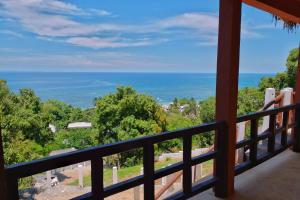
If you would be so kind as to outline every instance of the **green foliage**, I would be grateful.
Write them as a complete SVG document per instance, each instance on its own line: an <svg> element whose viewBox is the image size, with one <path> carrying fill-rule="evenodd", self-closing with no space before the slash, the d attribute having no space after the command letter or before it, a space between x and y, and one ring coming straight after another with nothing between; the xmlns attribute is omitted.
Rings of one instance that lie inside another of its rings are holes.
<svg viewBox="0 0 300 200"><path fill-rule="evenodd" d="M91 121L91 117L94 110L95 109L89 109L83 110L80 108L75 108L70 105L66 104L66 103L55 100L51 100L44 102L42 105L42 113L44 118L50 123L56 126L57 129L65 129L69 123L79 121Z"/></svg>
<svg viewBox="0 0 300 200"><path fill-rule="evenodd" d="M264 97L264 93L263 93L256 88L245 88L238 91L238 99L237 114L238 116L243 115L244 115L255 112L262 108L263 104Z"/></svg>
<svg viewBox="0 0 300 200"><path fill-rule="evenodd" d="M215 120L215 97L210 97L205 100L200 102L200 117L204 123L206 123L211 122Z"/></svg>
<svg viewBox="0 0 300 200"><path fill-rule="evenodd" d="M4 153L5 163L8 164L15 164L17 163L29 161L40 158L43 153L43 148L39 145L33 141L29 140L25 140L21 138L17 138L9 142L4 142ZM25 177L27 178L19 179L19 188L22 189L32 186L34 184L34 180L33 177Z"/></svg>
<svg viewBox="0 0 300 200"><path fill-rule="evenodd" d="M20 90L20 94L14 94L7 91L7 87L5 82L2 82L1 87L1 99L4 99L1 103L1 125L3 132L4 141L11 141L17 137L21 136L25 139L32 140L39 144L43 146L52 138L52 134L48 128L48 122L42 117L41 112L41 106L40 99L36 96L32 90L28 89L24 89Z"/></svg>
<svg viewBox="0 0 300 200"><path fill-rule="evenodd" d="M96 100L96 109L93 123L98 132L98 140L100 144L105 144L129 139L161 132L166 130L166 115L161 107L152 97L142 94L137 93L136 91L129 87L118 87L117 92L103 97ZM142 157L141 152L138 150L133 153L129 152L123 153L119 155L119 160L122 165L131 165L140 162Z"/></svg>
<svg viewBox="0 0 300 200"><path fill-rule="evenodd" d="M249 113L256 112L263 106L263 93L256 88L244 88L238 91L238 97L237 114L240 115L244 115ZM215 120L215 97L211 97L201 102L200 103L200 116L204 123L205 122L210 122Z"/></svg>
<svg viewBox="0 0 300 200"><path fill-rule="evenodd" d="M129 87L118 87L116 93L108 95L98 99L96 103L96 108L94 120L94 124L98 131L100 144L109 143L113 141L121 141L127 139L132 136L136 137L139 136L162 132L166 129L166 116L160 105L151 97L143 94L138 94L136 91Z"/></svg>
<svg viewBox="0 0 300 200"><path fill-rule="evenodd" d="M4 142L4 143L5 163L14 164L22 162L29 161L39 158L40 158L43 153L43 147L31 140L25 140L22 138L15 138L13 141L9 142Z"/></svg>
<svg viewBox="0 0 300 200"><path fill-rule="evenodd" d="M97 143L97 135L96 131L88 129L72 129L68 130L62 130L58 131L55 135L54 141L50 144L48 146L48 152L55 150L62 149L71 148L73 147L77 149L83 149L88 147L95 146Z"/></svg>
<svg viewBox="0 0 300 200"><path fill-rule="evenodd" d="M288 57L286 61L286 71L284 72L278 73L273 77L263 77L259 85L259 89L262 91L265 91L265 89L270 87L279 90L283 89L285 87L290 87L295 88L296 74L297 72L298 62L299 51L296 47L296 49L291 50Z"/></svg>
<svg viewBox="0 0 300 200"><path fill-rule="evenodd" d="M298 65L299 48L298 50L298 48L296 49L291 50L287 59L286 63L287 71L286 69L287 77L287 84L290 88L291 87L295 88L296 77Z"/></svg>
<svg viewBox="0 0 300 200"><path fill-rule="evenodd" d="M284 71L283 73L278 73L274 76L276 77L266 77L262 78L259 84L259 90L262 92L264 92L266 88L275 88L276 90L280 90L288 86L287 79L287 75Z"/></svg>

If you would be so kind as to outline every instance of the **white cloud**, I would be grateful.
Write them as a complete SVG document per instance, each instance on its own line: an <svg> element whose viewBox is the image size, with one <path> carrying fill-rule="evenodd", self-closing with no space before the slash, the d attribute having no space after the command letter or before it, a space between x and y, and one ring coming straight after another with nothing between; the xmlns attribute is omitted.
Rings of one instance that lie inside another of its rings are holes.
<svg viewBox="0 0 300 200"><path fill-rule="evenodd" d="M146 38L136 40L120 38L116 37L114 38L110 38L90 37L73 37L68 39L67 38L66 42L77 46L86 47L95 49L106 48L113 48L128 47L132 47L147 46L152 45L166 41L164 40L153 40Z"/></svg>
<svg viewBox="0 0 300 200"><path fill-rule="evenodd" d="M20 33L15 32L10 30L0 30L0 34L3 34L12 36L18 38L23 38L24 36Z"/></svg>
<svg viewBox="0 0 300 200"><path fill-rule="evenodd" d="M218 16L212 14L204 13L184 13L184 14L162 20L156 23L155 25L163 29L178 28L185 28L192 29L196 30L200 32L211 33L216 33L218 28Z"/></svg>
<svg viewBox="0 0 300 200"><path fill-rule="evenodd" d="M138 25L126 24L98 23L84 23L79 20L72 19L72 15L98 15L94 17L102 17L112 15L109 11L90 9L82 9L73 4L55 0L1 0L0 5L4 8L0 15L4 17L16 20L19 23L27 30L35 34L40 38L55 41L63 41L68 44L96 49L105 48L137 47L156 44L174 39L183 38L195 39L199 45L215 45L218 31L218 15L211 13L187 13ZM245 26L242 29L242 35L247 38L258 38L260 35L252 28ZM149 33L153 37L145 38Z"/></svg>
<svg viewBox="0 0 300 200"><path fill-rule="evenodd" d="M111 13L105 10L90 9L89 10L90 12L95 14L99 16L110 16L111 14Z"/></svg>
<svg viewBox="0 0 300 200"><path fill-rule="evenodd" d="M0 57L0 66L7 66L11 67L4 70L16 71L20 70L24 71L25 69L34 71L38 70L40 71L44 69L47 71L63 71L61 70L70 71L137 71L137 69L142 71L151 69L152 70L158 71L162 69L171 69L176 66L176 64L167 62L158 57L149 56L140 54L138 55L121 52L105 52L101 51L101 52L95 51L97 52L89 53L83 52L71 54L46 54L32 53L27 55L21 54L16 60L14 56L4 56Z"/></svg>

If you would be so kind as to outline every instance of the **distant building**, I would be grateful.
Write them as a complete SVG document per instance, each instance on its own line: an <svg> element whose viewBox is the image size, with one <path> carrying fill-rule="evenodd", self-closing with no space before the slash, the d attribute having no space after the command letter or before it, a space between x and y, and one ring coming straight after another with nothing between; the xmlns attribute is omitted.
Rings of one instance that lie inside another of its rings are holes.
<svg viewBox="0 0 300 200"><path fill-rule="evenodd" d="M75 148L66 148L68 149L55 150L50 152L49 156L52 156L61 154L70 152L78 150Z"/></svg>
<svg viewBox="0 0 300 200"><path fill-rule="evenodd" d="M55 125L51 124L50 123L48 127L50 128L50 129L52 133L55 133L56 132L56 128Z"/></svg>
<svg viewBox="0 0 300 200"><path fill-rule="evenodd" d="M171 104L166 104L162 105L163 110L168 111L170 110Z"/></svg>
<svg viewBox="0 0 300 200"><path fill-rule="evenodd" d="M182 113L185 109L189 107L189 105L187 104L185 104L179 107L179 111Z"/></svg>
<svg viewBox="0 0 300 200"><path fill-rule="evenodd" d="M67 128L69 129L73 129L86 128L91 128L92 126L93 125L89 122L76 122L68 124Z"/></svg>

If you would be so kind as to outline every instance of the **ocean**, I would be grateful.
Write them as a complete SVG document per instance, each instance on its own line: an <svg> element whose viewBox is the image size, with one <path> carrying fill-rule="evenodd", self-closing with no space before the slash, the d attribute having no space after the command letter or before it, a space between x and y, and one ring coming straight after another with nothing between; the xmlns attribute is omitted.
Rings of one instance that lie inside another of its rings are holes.
<svg viewBox="0 0 300 200"><path fill-rule="evenodd" d="M10 89L16 93L22 88L30 88L34 90L36 94L43 100L56 99L78 107L85 108L93 106L93 101L95 97L99 97L115 91L117 86L130 86L137 90L138 92L153 96L160 104L169 104L175 97L180 98L186 97L189 98L193 97L198 100L202 100L210 96L215 96L216 78L216 74L210 73L118 73L86 72L82 73L62 72L0 72L0 79L6 80ZM254 87L258 86L260 79L266 76L274 76L274 74L240 74L239 79L239 88L250 87Z"/></svg>

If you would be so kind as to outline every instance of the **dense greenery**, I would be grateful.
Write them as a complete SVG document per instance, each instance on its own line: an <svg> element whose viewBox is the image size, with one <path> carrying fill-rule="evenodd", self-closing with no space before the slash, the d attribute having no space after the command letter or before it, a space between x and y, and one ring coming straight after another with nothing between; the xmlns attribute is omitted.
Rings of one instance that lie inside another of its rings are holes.
<svg viewBox="0 0 300 200"><path fill-rule="evenodd" d="M244 88L240 90L239 89L238 96L237 115L243 115L254 112L258 111L263 105L263 97L264 93L260 91L256 88ZM203 121L204 122L210 122L214 120L215 118L215 97L211 97L201 102L200 103L200 117Z"/></svg>
<svg viewBox="0 0 300 200"><path fill-rule="evenodd" d="M166 130L166 115L161 107L152 97L142 94L137 93L136 91L129 87L118 87L116 93L110 94L96 100L96 108L93 123L99 134L99 143L101 144L115 142L150 134L161 132Z"/></svg>
<svg viewBox="0 0 300 200"><path fill-rule="evenodd" d="M298 63L299 49L296 48L296 49L291 50L288 57L286 61L286 71L284 72L278 73L274 76L276 77L266 77L262 79L259 85L260 90L264 92L265 88L272 87L276 89L277 90L279 90L285 87L290 87L294 88L295 87L296 75Z"/></svg>
<svg viewBox="0 0 300 200"><path fill-rule="evenodd" d="M137 93L135 90L129 87L118 87L116 92L97 99L96 102L96 107L93 122L94 126L97 131L99 144L106 144L148 135L161 132L166 130L166 115L162 108L152 97L142 94ZM118 159L108 159L107 161L112 163L119 162L122 164L129 165L137 164L142 158L142 150L137 150L116 155Z"/></svg>

